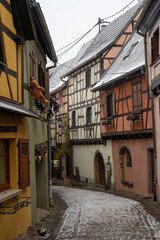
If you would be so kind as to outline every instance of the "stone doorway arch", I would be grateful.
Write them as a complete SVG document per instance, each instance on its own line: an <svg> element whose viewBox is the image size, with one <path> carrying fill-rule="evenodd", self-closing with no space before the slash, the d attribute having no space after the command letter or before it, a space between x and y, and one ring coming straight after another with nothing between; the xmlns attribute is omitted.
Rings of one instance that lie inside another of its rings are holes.
<svg viewBox="0 0 160 240"><path fill-rule="evenodd" d="M95 184L102 185L106 184L105 183L105 167L103 158L101 153L100 152L96 152L94 161L95 177Z"/></svg>

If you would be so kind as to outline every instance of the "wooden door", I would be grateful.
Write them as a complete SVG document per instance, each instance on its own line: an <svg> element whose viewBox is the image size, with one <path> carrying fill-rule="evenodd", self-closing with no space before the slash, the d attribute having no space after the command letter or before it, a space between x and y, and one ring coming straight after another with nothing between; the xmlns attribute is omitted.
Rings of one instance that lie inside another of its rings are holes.
<svg viewBox="0 0 160 240"><path fill-rule="evenodd" d="M105 170L103 160L100 155L99 162L99 184L104 185L105 183Z"/></svg>

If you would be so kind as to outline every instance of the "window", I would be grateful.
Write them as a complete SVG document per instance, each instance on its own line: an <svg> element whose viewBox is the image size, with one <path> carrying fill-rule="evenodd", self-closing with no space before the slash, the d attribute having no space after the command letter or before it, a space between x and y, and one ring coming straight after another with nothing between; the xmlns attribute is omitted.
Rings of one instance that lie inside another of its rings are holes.
<svg viewBox="0 0 160 240"><path fill-rule="evenodd" d="M104 99L104 116L107 118L115 116L115 110L116 112L115 107L116 107L115 98L115 93L111 93L107 95Z"/></svg>
<svg viewBox="0 0 160 240"><path fill-rule="evenodd" d="M72 113L72 127L75 127L76 125L76 112L74 110Z"/></svg>
<svg viewBox="0 0 160 240"><path fill-rule="evenodd" d="M113 107L112 99L112 95L109 95L107 98L107 115L108 117L113 116L113 108L112 105Z"/></svg>
<svg viewBox="0 0 160 240"><path fill-rule="evenodd" d="M86 123L88 124L92 123L92 108L90 107L86 109Z"/></svg>
<svg viewBox="0 0 160 240"><path fill-rule="evenodd" d="M131 53L134 49L138 43L140 41L137 41L137 42L133 44L126 54L123 58L123 60L124 60L129 57Z"/></svg>
<svg viewBox="0 0 160 240"><path fill-rule="evenodd" d="M36 75L35 77L36 69L36 60L34 51L30 48L29 52L29 56L30 60L29 58L30 64L30 77L34 77L35 79Z"/></svg>
<svg viewBox="0 0 160 240"><path fill-rule="evenodd" d="M152 38L151 41L151 45L152 59L152 64L159 56L159 27L154 33Z"/></svg>
<svg viewBox="0 0 160 240"><path fill-rule="evenodd" d="M91 70L89 68L86 72L86 86L87 88L91 86Z"/></svg>
<svg viewBox="0 0 160 240"><path fill-rule="evenodd" d="M4 191L10 188L10 178L9 171L10 173L9 166L9 141L7 140L0 140L0 192Z"/></svg>
<svg viewBox="0 0 160 240"><path fill-rule="evenodd" d="M38 66L38 77L39 85L44 88L45 88L45 72L43 67L40 61L40 64Z"/></svg>
<svg viewBox="0 0 160 240"><path fill-rule="evenodd" d="M133 111L137 111L141 110L142 106L142 102L141 87L141 82L139 82L134 84L133 85Z"/></svg>
<svg viewBox="0 0 160 240"><path fill-rule="evenodd" d="M62 107L63 103L63 92L62 92L60 93L59 94L59 105L61 105Z"/></svg>
<svg viewBox="0 0 160 240"><path fill-rule="evenodd" d="M46 99L49 100L49 85L48 74L47 72L41 63L40 61L40 64L38 66L38 77L39 85L45 89L45 92L42 92Z"/></svg>

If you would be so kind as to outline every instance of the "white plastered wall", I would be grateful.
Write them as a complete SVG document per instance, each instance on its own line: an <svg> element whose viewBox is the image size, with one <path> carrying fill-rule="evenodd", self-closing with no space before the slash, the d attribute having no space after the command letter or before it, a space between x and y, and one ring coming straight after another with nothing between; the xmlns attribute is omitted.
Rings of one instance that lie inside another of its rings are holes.
<svg viewBox="0 0 160 240"><path fill-rule="evenodd" d="M104 161L105 165L106 165L108 158L109 155L110 157L110 161L112 165L112 177L111 181L113 185L114 183L114 168L113 164L112 147L112 141L110 140L108 140L106 146L102 144L96 145L74 145L73 147L73 151L74 171L74 175L75 173L75 167L79 167L79 169L81 180L86 180L84 179L88 178L88 182L89 184L93 184L95 183L94 168L94 164L95 156L96 152L100 152ZM105 170L105 176L106 174L106 168Z"/></svg>

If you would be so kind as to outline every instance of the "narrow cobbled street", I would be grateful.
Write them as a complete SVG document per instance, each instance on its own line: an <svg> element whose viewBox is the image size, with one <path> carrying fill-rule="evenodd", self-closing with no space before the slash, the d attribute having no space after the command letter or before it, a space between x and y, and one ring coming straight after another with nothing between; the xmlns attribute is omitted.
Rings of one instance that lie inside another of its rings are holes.
<svg viewBox="0 0 160 240"><path fill-rule="evenodd" d="M53 193L54 195L58 194L67 205L66 211L63 212L62 218L57 228L53 227L51 230L51 235L56 239L89 240L112 240L129 239L133 240L152 239L160 239L160 223L155 220L152 216L145 211L141 204L135 201L128 199L101 192L58 186L53 186Z"/></svg>

